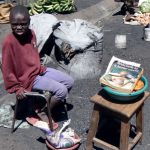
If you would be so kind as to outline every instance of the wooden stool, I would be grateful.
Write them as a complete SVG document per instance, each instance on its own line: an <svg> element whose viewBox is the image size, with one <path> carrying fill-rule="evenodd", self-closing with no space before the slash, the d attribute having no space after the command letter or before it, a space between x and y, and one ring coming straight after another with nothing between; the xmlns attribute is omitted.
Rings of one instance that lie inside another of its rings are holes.
<svg viewBox="0 0 150 150"><path fill-rule="evenodd" d="M99 146L100 146L111 149L112 150L131 150L133 147L139 140L142 141L143 129L143 109L144 103L147 98L149 95L148 91L147 93L146 91L141 98L137 101L129 104L123 104L115 103L111 101L109 101L110 98L102 96L100 93L95 95L91 98L91 102L95 103L94 104L90 126L87 138L86 146L86 150L92 150L93 144L93 143ZM106 142L99 139L95 137L97 131L100 118L100 116L102 112L106 113L107 111L108 115L112 115L115 118L119 119L121 123L120 140L120 144L119 148ZM129 122L133 115L135 115L136 113L136 129L137 133L136 135L131 142L129 142L130 122Z"/></svg>

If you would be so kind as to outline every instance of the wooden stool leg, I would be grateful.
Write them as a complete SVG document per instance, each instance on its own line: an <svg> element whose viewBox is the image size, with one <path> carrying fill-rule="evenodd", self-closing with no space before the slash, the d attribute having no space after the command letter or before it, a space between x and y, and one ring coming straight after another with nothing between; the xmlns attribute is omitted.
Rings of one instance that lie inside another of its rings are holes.
<svg viewBox="0 0 150 150"><path fill-rule="evenodd" d="M51 113L50 106L50 99L48 99L47 102L47 107L48 117L50 130L53 131L53 126Z"/></svg>
<svg viewBox="0 0 150 150"><path fill-rule="evenodd" d="M95 137L97 130L100 117L100 115L99 108L97 104L94 104L94 106L92 114L91 121L87 137L86 148L86 150L92 150L93 144L92 146L93 142L93 137Z"/></svg>
<svg viewBox="0 0 150 150"><path fill-rule="evenodd" d="M130 126L129 121L125 122L121 121L121 129L120 133L121 131L120 136L120 150L128 150L128 144L129 138Z"/></svg>
<svg viewBox="0 0 150 150"><path fill-rule="evenodd" d="M142 143L143 133L143 104L139 109L136 114L136 125L137 133L140 132L142 133L142 134L141 138L139 142L140 142L141 145Z"/></svg>
<svg viewBox="0 0 150 150"><path fill-rule="evenodd" d="M50 130L53 131L53 126L51 112L50 107L51 103L51 99L52 95L49 91L45 91L44 93L47 103L47 107L48 117Z"/></svg>
<svg viewBox="0 0 150 150"><path fill-rule="evenodd" d="M64 99L64 102L65 114L67 118L67 121L69 119L68 114L68 112L66 111L68 111L66 99Z"/></svg>
<svg viewBox="0 0 150 150"><path fill-rule="evenodd" d="M18 99L16 97L16 101L14 113L12 124L11 133L13 133L14 129L15 122L16 118L16 116L18 105Z"/></svg>

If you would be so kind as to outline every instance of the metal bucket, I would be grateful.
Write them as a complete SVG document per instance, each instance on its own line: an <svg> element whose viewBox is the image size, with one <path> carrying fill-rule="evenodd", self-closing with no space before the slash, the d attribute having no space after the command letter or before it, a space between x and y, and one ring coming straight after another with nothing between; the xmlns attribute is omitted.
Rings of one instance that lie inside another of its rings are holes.
<svg viewBox="0 0 150 150"><path fill-rule="evenodd" d="M148 27L149 28L145 28L144 31L144 40L146 41L150 41L150 28Z"/></svg>

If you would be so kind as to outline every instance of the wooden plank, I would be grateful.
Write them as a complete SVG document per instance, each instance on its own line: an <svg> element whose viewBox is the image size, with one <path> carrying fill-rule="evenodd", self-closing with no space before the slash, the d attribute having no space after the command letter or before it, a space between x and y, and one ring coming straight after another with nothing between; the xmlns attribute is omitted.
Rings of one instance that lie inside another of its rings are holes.
<svg viewBox="0 0 150 150"><path fill-rule="evenodd" d="M119 150L119 148L115 147L115 146L108 143L99 139L94 137L93 140L93 141L97 146L101 147L101 146L108 149L113 150Z"/></svg>
<svg viewBox="0 0 150 150"><path fill-rule="evenodd" d="M91 120L89 129L87 137L86 146L86 150L92 150L93 144L92 146L93 142L93 138L95 137L97 131L98 125L100 118L100 114L99 109L97 105L98 104L95 104L93 110Z"/></svg>
<svg viewBox="0 0 150 150"><path fill-rule="evenodd" d="M123 112L125 112L128 117L132 117L132 116L137 110L144 102L147 98L148 98L149 94L148 92L145 92L144 96L139 100L136 102L129 104L124 108Z"/></svg>
<svg viewBox="0 0 150 150"><path fill-rule="evenodd" d="M95 103L99 104L100 107L107 108L110 110L117 112L122 112L120 111L124 109L125 106L126 108L126 105L117 103L114 103L107 99L106 99L100 95L97 94L95 95L92 97L91 96L91 100L94 104Z"/></svg>
<svg viewBox="0 0 150 150"><path fill-rule="evenodd" d="M138 132L135 138L129 143L128 150L131 150L137 142L141 139L142 135L142 133L140 132Z"/></svg>
<svg viewBox="0 0 150 150"><path fill-rule="evenodd" d="M121 125L120 138L120 150L127 150L128 148L129 135L130 129L130 125L128 121L127 122L123 122L122 120Z"/></svg>
<svg viewBox="0 0 150 150"><path fill-rule="evenodd" d="M136 128L137 134L139 132L143 133L144 120L143 119L143 115L144 117L143 112L143 106L141 106L136 113ZM140 144L142 144L142 142L143 134L142 135L142 136L140 140Z"/></svg>
<svg viewBox="0 0 150 150"><path fill-rule="evenodd" d="M149 94L148 92L145 92L144 96L141 99L136 102L128 104L123 104L115 103L107 99L106 99L100 95L97 94L92 97L91 96L91 101L95 103L99 104L100 107L108 109L111 111L115 112L125 117L130 118L131 118L131 117L140 106L140 105L144 103L144 101L148 98Z"/></svg>

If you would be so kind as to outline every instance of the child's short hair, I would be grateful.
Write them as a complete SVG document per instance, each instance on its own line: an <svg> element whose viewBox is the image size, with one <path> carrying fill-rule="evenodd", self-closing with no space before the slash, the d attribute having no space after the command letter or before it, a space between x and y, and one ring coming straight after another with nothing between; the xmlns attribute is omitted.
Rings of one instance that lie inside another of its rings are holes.
<svg viewBox="0 0 150 150"><path fill-rule="evenodd" d="M24 16L25 16L25 17L30 19L30 16L28 10L25 6L21 5L17 5L13 7L12 7L10 11L10 21L12 17L13 18L16 14L20 14Z"/></svg>

